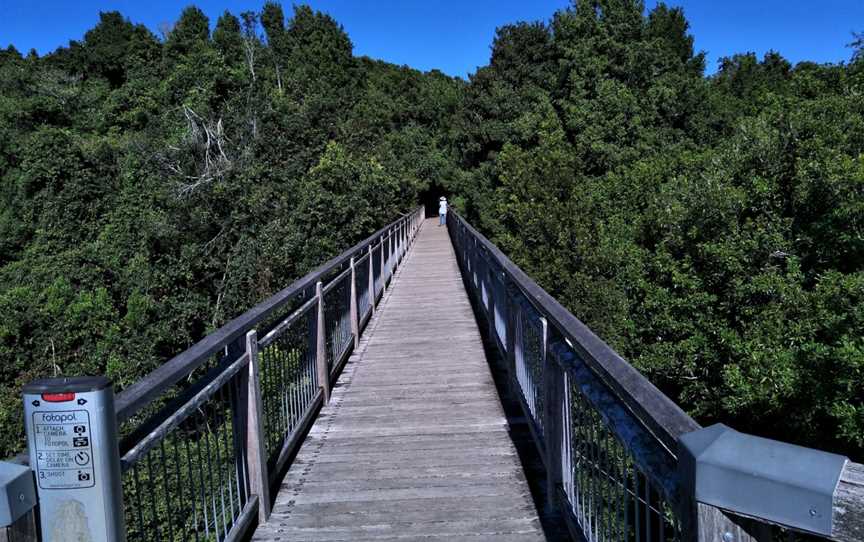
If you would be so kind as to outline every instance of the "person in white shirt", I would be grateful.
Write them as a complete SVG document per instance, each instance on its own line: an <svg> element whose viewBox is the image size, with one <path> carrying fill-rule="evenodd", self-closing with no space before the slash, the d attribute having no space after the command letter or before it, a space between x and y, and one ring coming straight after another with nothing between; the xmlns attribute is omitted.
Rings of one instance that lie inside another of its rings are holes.
<svg viewBox="0 0 864 542"><path fill-rule="evenodd" d="M447 201L445 197L441 197L439 200L439 227L446 225Z"/></svg>

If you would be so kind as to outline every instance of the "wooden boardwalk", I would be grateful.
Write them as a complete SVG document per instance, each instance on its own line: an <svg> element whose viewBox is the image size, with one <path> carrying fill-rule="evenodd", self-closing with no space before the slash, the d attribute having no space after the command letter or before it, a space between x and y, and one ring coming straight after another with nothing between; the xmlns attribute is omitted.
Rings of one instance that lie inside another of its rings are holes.
<svg viewBox="0 0 864 542"><path fill-rule="evenodd" d="M437 227L437 220L426 220L415 245L385 295L376 314L334 388L330 404L323 408L280 488L270 520L255 531L254 541L431 540L513 541L546 540L518 456L508 434L507 424L484 353L481 338L460 274L446 228Z"/></svg>

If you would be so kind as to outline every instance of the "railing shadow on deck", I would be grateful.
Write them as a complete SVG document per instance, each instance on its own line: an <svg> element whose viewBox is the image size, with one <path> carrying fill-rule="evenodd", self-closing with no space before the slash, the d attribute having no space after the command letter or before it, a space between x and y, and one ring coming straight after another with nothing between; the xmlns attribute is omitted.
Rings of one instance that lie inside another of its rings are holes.
<svg viewBox="0 0 864 542"><path fill-rule="evenodd" d="M244 539L256 523L269 517L272 495L322 405L327 403L332 385L360 338L391 278L410 247L423 221L422 209L414 209L219 329L117 395L117 417L124 435L120 447L127 540L215 541Z"/></svg>
<svg viewBox="0 0 864 542"><path fill-rule="evenodd" d="M573 540L565 519L558 506L549 499L547 472L544 463L545 459L535 441L536 430L533 426L533 420L528 417L522 392L511 378L507 359L499 349L500 339L489 334L490 325L485 308L476 294L468 296L481 333L484 351L507 422L509 437L515 448L546 538L548 541ZM462 277L466 291L471 292L471 286L467 283L469 275L464 273Z"/></svg>
<svg viewBox="0 0 864 542"><path fill-rule="evenodd" d="M813 533L802 534L795 527L749 510L735 514L696 500L693 476L682 459L681 439L699 431L701 426L538 285L496 247L455 212L448 217L448 228L467 289L488 325L487 337L505 361L506 376L526 416L536 449L544 463L549 503L561 511L574 540L642 542L701 541L733 542L814 539ZM825 538L842 541L864 540L864 466L847 461L834 491L830 534L820 533ZM814 509L806 505L799 513L813 515Z"/></svg>

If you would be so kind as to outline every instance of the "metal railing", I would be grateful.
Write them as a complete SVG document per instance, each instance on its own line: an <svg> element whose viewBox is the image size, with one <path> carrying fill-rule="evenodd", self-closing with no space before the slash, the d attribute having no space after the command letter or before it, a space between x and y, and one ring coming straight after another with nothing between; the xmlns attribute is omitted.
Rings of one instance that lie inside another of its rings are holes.
<svg viewBox="0 0 864 542"><path fill-rule="evenodd" d="M328 402L331 385L355 348L395 272L415 238L424 218L422 207L402 217L211 334L119 394L116 403L123 436L119 444L127 540L216 541L243 539L255 522L266 520L271 510L270 492L290 463L322 405ZM448 227L466 287L488 324L488 335L507 364L507 380L516 393L547 474L548 499L561 509L573 538L586 541L667 542L677 541L760 542L783 536L795 541L793 528L843 542L864 541L864 466L846 461L830 496L828 532L813 527L826 512L810 502L787 522L753 508L722 507L698 492L699 442L693 435L718 434L717 427L703 429L458 215L452 212ZM754 472L736 472L738 482L759 478Z"/></svg>
<svg viewBox="0 0 864 542"><path fill-rule="evenodd" d="M701 429L697 423L540 287L494 245L456 213L450 213L448 227L466 287L488 325L488 335L506 364L507 379L522 407L535 444L547 472L548 499L561 511L574 539L587 541L662 542L701 540L724 542L766 541L780 537L788 541L796 538L789 525L746 510L735 515L697 500L689 472L678 459L683 450L678 440ZM834 493L834 525L828 537L835 540L864 540L864 468L848 461ZM816 516L814 508L799 510L805 516Z"/></svg>
<svg viewBox="0 0 864 542"><path fill-rule="evenodd" d="M270 510L270 491L298 449L306 430L329 397L330 387L351 354L382 293L422 223L422 208L402 217L232 321L117 395L117 415L126 436L120 445L128 541L240 540L256 520L265 520ZM373 283L378 296L369 295Z"/></svg>

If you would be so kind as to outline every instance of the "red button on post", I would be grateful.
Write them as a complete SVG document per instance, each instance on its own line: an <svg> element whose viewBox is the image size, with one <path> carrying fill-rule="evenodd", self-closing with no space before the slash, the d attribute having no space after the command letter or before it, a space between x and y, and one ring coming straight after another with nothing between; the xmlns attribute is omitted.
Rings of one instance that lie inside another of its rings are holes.
<svg viewBox="0 0 864 542"><path fill-rule="evenodd" d="M44 401L49 402L64 402L71 401L75 399L75 393L68 392L70 393L43 393L41 396Z"/></svg>

